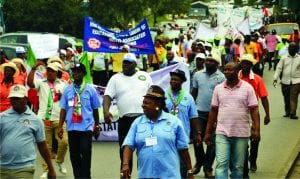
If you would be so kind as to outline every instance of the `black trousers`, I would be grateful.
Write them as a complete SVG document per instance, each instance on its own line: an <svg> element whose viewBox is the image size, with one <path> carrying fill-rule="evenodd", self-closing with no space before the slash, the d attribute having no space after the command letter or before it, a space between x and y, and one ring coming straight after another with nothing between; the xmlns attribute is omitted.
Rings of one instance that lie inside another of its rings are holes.
<svg viewBox="0 0 300 179"><path fill-rule="evenodd" d="M123 150L122 145L124 141L131 126L131 125L133 122L138 116L132 117L128 117L122 116L124 117L119 118L118 123L118 131L119 143L120 149L119 149L121 164L120 168L122 168L123 160ZM130 160L129 163L130 171L132 171L132 160Z"/></svg>
<svg viewBox="0 0 300 179"><path fill-rule="evenodd" d="M282 96L283 94L284 100L285 114L290 115L291 110L290 107L290 93L291 85L281 84Z"/></svg>
<svg viewBox="0 0 300 179"><path fill-rule="evenodd" d="M74 178L77 179L86 179L91 178L91 171L90 173L91 165L92 144L92 131L69 131L68 134L69 147L70 157L72 165Z"/></svg>

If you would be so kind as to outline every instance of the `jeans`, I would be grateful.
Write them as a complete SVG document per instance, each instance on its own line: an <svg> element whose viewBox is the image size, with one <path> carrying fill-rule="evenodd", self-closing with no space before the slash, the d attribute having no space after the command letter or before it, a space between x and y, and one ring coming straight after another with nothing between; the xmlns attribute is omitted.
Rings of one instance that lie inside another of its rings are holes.
<svg viewBox="0 0 300 179"><path fill-rule="evenodd" d="M203 164L203 168L204 172L210 172L213 170L212 168L215 157L215 145L214 138L216 137L213 137L213 144L207 146L206 152L205 154L203 143L202 143L197 146L195 142L194 143L194 149L196 161L196 165L200 168ZM198 111L199 120L201 132L201 137L204 138L208 117L209 112ZM213 134L214 136L214 133Z"/></svg>
<svg viewBox="0 0 300 179"><path fill-rule="evenodd" d="M297 108L298 102L298 97L300 93L300 84L293 84L292 86L291 84L290 93L290 115L296 115Z"/></svg>
<svg viewBox="0 0 300 179"><path fill-rule="evenodd" d="M281 88L284 99L285 113L285 114L290 115L291 110L290 107L290 93L291 85L281 84Z"/></svg>
<svg viewBox="0 0 300 179"><path fill-rule="evenodd" d="M92 138L93 134L92 131L68 131L69 145L70 157L72 165L74 177L75 179L90 178L91 178L91 171L90 173L91 165L92 144Z"/></svg>
<svg viewBox="0 0 300 179"><path fill-rule="evenodd" d="M44 130L45 128L46 143L50 153L52 151L52 147L53 135L54 133L55 138L58 142L58 147L56 161L58 163L63 163L68 147L68 139L67 134L65 128L65 124L63 127L64 131L62 139L59 138L57 134L59 120L55 121L47 121L49 122L45 123ZM43 170L44 172L48 171L48 167L45 161L43 160L42 164Z"/></svg>
<svg viewBox="0 0 300 179"><path fill-rule="evenodd" d="M138 116L133 117L129 117L123 116L124 117L120 117L118 121L118 131L119 143L120 149L119 149L121 164L120 168L122 168L123 160L123 151L122 147L123 141L124 141L131 126L131 125L133 122ZM131 161L130 159L129 164L130 171L132 171L132 159Z"/></svg>
<svg viewBox="0 0 300 179"><path fill-rule="evenodd" d="M248 141L249 141L249 137L228 137L224 135L218 134L216 134L216 178L219 179L223 179L228 178L228 173L229 165L231 168L231 178L243 178L243 174L245 155L247 151Z"/></svg>

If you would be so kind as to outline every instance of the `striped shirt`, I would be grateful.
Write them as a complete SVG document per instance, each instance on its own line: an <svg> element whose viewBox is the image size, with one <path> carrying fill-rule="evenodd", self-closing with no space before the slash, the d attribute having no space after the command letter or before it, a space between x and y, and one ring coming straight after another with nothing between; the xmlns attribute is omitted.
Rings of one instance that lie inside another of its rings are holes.
<svg viewBox="0 0 300 179"><path fill-rule="evenodd" d="M216 134L221 134L230 137L250 137L250 113L249 109L258 106L258 103L253 87L249 84L241 79L235 87L231 88L227 85L226 81L216 86L213 94L212 101L211 105L218 108L217 125Z"/></svg>

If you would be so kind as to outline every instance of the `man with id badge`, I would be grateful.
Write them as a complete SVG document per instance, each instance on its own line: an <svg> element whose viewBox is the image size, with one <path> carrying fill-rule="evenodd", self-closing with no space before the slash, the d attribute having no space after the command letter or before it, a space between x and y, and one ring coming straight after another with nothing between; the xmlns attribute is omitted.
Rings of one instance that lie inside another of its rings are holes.
<svg viewBox="0 0 300 179"><path fill-rule="evenodd" d="M76 63L72 69L71 68L73 76L74 82L66 88L62 95L60 103L61 107L58 136L60 137L64 136L62 127L64 122L66 121L68 134L69 144L70 159L72 164L73 172L75 178L91 178L91 171L90 173L91 165L92 139L93 135L96 139L99 137L100 131L98 108L100 107L100 101L98 97L97 93L94 87L86 83L83 79L87 72L85 67L82 63Z"/></svg>
<svg viewBox="0 0 300 179"><path fill-rule="evenodd" d="M194 142L198 145L202 142L201 139L201 135L200 126L198 120L198 115L196 107L195 102L192 96L182 88L182 84L186 81L185 72L181 70L178 69L170 73L171 78L170 81L170 86L171 87L166 90L166 106L170 113L179 118L181 121L183 125L185 131L188 136L192 133ZM188 172L182 161L180 161L180 167L181 175L182 179L187 177L186 175ZM193 130L192 132L191 131L191 126ZM189 172L192 173L192 171Z"/></svg>
<svg viewBox="0 0 300 179"><path fill-rule="evenodd" d="M188 150L188 145L189 139L187 135L180 119L173 115L166 112L165 93L159 86L153 85L152 84L144 98L142 106L144 113L143 115L135 119L131 126L122 146L123 152L123 160L121 172L120 174L121 178L130 178L131 172L129 165L129 162L132 158L133 151L137 148L138 178L181 178L180 171L180 166L179 155L189 172L192 168L190 157ZM186 178L193 178L193 173L188 173Z"/></svg>

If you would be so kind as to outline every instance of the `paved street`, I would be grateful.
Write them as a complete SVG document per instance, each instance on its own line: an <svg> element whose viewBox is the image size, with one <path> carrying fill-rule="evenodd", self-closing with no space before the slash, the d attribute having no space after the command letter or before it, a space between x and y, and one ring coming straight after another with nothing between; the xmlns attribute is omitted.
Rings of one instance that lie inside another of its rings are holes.
<svg viewBox="0 0 300 179"><path fill-rule="evenodd" d="M298 142L300 137L299 133L300 129L300 120L290 120L292 119L282 117L284 113L283 106L283 98L280 89L280 84L276 89L272 85L272 81L273 71L265 71L265 76L264 78L269 92L269 96L271 115L271 123L267 126L261 125L261 140L257 165L258 169L256 173L250 173L250 178L285 178L286 175L293 161L296 157L299 151L299 147ZM95 142L93 146L92 175L93 178L108 178L106 179L115 178L119 178L119 161L118 146L117 142ZM68 173L65 177L57 171L57 178L65 179L72 178L72 172L69 154L67 154L65 163L67 167ZM40 155L38 158L36 168L35 178L39 178L42 172L41 170ZM264 112L262 106L260 106L261 120L263 122ZM204 178L203 172L200 172L195 178ZM190 152L194 165L194 155L191 145ZM136 178L136 165L133 172L133 178ZM300 116L300 107L298 107L297 115Z"/></svg>

